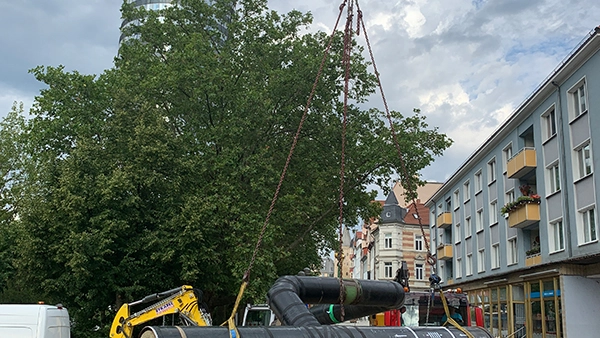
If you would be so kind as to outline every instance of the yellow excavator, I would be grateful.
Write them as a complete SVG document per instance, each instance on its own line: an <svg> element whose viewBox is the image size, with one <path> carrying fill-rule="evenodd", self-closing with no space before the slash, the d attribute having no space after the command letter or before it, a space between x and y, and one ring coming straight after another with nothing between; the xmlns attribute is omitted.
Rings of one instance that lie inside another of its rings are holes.
<svg viewBox="0 0 600 338"><path fill-rule="evenodd" d="M192 326L212 326L212 320L210 315L205 308L201 306L202 298L202 292L190 286L185 285L181 287L155 294L149 295L140 300L129 303L123 304L117 313L110 329L110 338L132 338L133 331L135 327L151 320L171 314L178 314L181 325ZM133 306L154 302L143 309L132 314L130 313L132 305Z"/></svg>

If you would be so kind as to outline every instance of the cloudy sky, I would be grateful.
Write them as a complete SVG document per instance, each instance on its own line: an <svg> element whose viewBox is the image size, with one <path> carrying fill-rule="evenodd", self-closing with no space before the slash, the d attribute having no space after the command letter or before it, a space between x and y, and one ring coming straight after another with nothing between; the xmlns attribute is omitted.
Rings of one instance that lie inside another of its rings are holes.
<svg viewBox="0 0 600 338"><path fill-rule="evenodd" d="M423 171L423 178L443 182L466 158L535 88L594 27L600 24L600 7L595 0L359 0L390 109L408 113L414 108L420 108L431 126L436 126L454 140L454 145L430 167ZM67 69L89 74L98 74L111 66L118 47L121 0L0 0L0 45L3 49L0 55L0 116L5 116L14 101L22 101L28 110L41 87L27 71L38 65L64 65ZM343 0L268 0L272 9L282 13L294 9L314 14L313 30L331 31ZM374 96L370 104L382 107L380 96Z"/></svg>

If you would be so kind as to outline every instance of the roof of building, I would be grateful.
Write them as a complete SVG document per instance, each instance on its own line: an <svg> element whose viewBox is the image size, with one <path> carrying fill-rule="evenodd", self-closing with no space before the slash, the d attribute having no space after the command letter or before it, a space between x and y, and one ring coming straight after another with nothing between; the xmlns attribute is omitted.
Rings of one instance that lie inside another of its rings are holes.
<svg viewBox="0 0 600 338"><path fill-rule="evenodd" d="M401 207L398 203L398 201L393 190L388 194L385 202L383 206L382 212L380 216L380 220L379 220L381 224L388 223L402 223L406 215L407 210Z"/></svg>
<svg viewBox="0 0 600 338"><path fill-rule="evenodd" d="M404 219L404 224L417 225L422 225L428 228L429 222L429 211L427 207L422 203L418 199L415 206L415 203L410 204L408 207L407 213ZM418 222L420 218L421 222Z"/></svg>

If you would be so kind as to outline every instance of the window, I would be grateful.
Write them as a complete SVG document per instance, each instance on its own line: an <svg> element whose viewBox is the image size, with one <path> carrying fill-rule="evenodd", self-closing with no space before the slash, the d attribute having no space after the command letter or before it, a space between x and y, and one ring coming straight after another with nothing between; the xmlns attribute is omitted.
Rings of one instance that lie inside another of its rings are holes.
<svg viewBox="0 0 600 338"><path fill-rule="evenodd" d="M504 148L503 153L503 172L505 172L507 171L507 167L508 161L512 158L513 154L512 148L512 144L510 144Z"/></svg>
<svg viewBox="0 0 600 338"><path fill-rule="evenodd" d="M476 231L478 232L483 230L483 209L479 209L477 212L476 217Z"/></svg>
<svg viewBox="0 0 600 338"><path fill-rule="evenodd" d="M589 143L576 151L579 176L580 179L592 173L592 162L590 149L590 145Z"/></svg>
<svg viewBox="0 0 600 338"><path fill-rule="evenodd" d="M480 171L475 174L475 191L476 195L478 193L482 190L482 176L481 171Z"/></svg>
<svg viewBox="0 0 600 338"><path fill-rule="evenodd" d="M457 279L462 277L462 257L461 259L460 257L456 259L456 268L455 275Z"/></svg>
<svg viewBox="0 0 600 338"><path fill-rule="evenodd" d="M559 251L564 249L564 233L562 220L557 221L550 223L550 232L549 230L550 236L550 251L553 252Z"/></svg>
<svg viewBox="0 0 600 338"><path fill-rule="evenodd" d="M460 205L459 196L459 190L457 189L453 194L453 199L452 203L454 204L454 210L458 209Z"/></svg>
<svg viewBox="0 0 600 338"><path fill-rule="evenodd" d="M489 162L488 165L488 184L490 184L496 181L496 162L495 158Z"/></svg>
<svg viewBox="0 0 600 338"><path fill-rule="evenodd" d="M494 201L490 203L489 215L489 219L490 225L492 225L498 223L498 212L497 201Z"/></svg>
<svg viewBox="0 0 600 338"><path fill-rule="evenodd" d="M422 251L423 249L423 239L421 235L416 235L415 238L415 250L418 251Z"/></svg>
<svg viewBox="0 0 600 338"><path fill-rule="evenodd" d="M385 262L384 265L384 277L387 278L392 278L392 263L390 262Z"/></svg>
<svg viewBox="0 0 600 338"><path fill-rule="evenodd" d="M384 248L387 249L391 249L392 247L392 234L390 233L385 233L384 244Z"/></svg>
<svg viewBox="0 0 600 338"><path fill-rule="evenodd" d="M472 227L471 218L470 216L465 219L465 238L467 238L471 236L472 234Z"/></svg>
<svg viewBox="0 0 600 338"><path fill-rule="evenodd" d="M556 163L552 165L547 169L547 178L548 190L550 194L556 192L560 190L560 174L559 167L558 163Z"/></svg>
<svg viewBox="0 0 600 338"><path fill-rule="evenodd" d="M583 244L598 240L597 239L597 235L595 217L595 209L592 208L581 212L581 216L582 221L580 229L580 243Z"/></svg>
<svg viewBox="0 0 600 338"><path fill-rule="evenodd" d="M517 239L516 237L508 240L508 246L507 250L508 256L508 265L516 264L518 262L517 249Z"/></svg>
<svg viewBox="0 0 600 338"><path fill-rule="evenodd" d="M423 276L424 271L423 270L423 264L416 264L415 273L415 279L419 280L423 280L424 277Z"/></svg>
<svg viewBox="0 0 600 338"><path fill-rule="evenodd" d="M507 204L515 201L515 193L513 188L505 193L505 204ZM504 214L505 219L506 218L508 218L508 213Z"/></svg>
<svg viewBox="0 0 600 338"><path fill-rule="evenodd" d="M541 117L542 121L542 130L544 141L549 139L556 135L557 130L556 127L556 115L554 106L553 106L545 112Z"/></svg>
<svg viewBox="0 0 600 338"><path fill-rule="evenodd" d="M459 243L461 240L461 232L460 223L456 223L455 228L454 236L455 240L455 243Z"/></svg>
<svg viewBox="0 0 600 338"><path fill-rule="evenodd" d="M467 253L466 266L466 274L467 276L471 276L473 273L472 255L470 252L468 255Z"/></svg>
<svg viewBox="0 0 600 338"><path fill-rule="evenodd" d="M500 267L500 263L499 244L497 243L493 245L492 246L492 269L496 269Z"/></svg>
<svg viewBox="0 0 600 338"><path fill-rule="evenodd" d="M506 192L505 201L507 203L514 202L515 200L515 194L514 189L509 190L511 191Z"/></svg>
<svg viewBox="0 0 600 338"><path fill-rule="evenodd" d="M463 186L463 198L465 203L470 200L470 182L468 181L466 181Z"/></svg>
<svg viewBox="0 0 600 338"><path fill-rule="evenodd" d="M572 103L571 107L572 111L571 118L575 118L584 113L587 112L587 104L586 93L585 82L583 82L577 85L576 85L574 89L569 92Z"/></svg>
<svg viewBox="0 0 600 338"><path fill-rule="evenodd" d="M478 253L478 272L485 272L485 249L480 249Z"/></svg>

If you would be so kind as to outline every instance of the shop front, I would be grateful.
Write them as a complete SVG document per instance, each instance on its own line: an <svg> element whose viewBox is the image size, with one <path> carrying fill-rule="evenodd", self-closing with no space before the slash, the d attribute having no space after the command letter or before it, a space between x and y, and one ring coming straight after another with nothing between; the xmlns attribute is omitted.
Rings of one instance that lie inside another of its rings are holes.
<svg viewBox="0 0 600 338"><path fill-rule="evenodd" d="M477 309L482 313L484 326L496 337L506 337L559 338L564 337L563 331L560 280L560 276L555 276L516 283L496 285L467 291L471 310L472 325L476 325L475 321Z"/></svg>

